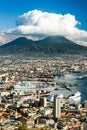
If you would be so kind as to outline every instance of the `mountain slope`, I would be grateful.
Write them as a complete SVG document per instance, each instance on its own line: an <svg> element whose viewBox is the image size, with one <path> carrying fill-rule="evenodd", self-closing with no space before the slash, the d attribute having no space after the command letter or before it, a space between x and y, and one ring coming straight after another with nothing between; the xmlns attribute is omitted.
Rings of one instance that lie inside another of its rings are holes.
<svg viewBox="0 0 87 130"><path fill-rule="evenodd" d="M66 38L62 36L52 36L48 37L42 40L37 41L33 41L23 37L21 37L17 39L16 39L13 41L4 45L0 46L0 54L28 54L32 55L32 53L35 54L53 54L64 53L64 54L68 53L72 54L76 53L80 53L86 51L87 49L86 47L79 45L75 43L74 43Z"/></svg>
<svg viewBox="0 0 87 130"><path fill-rule="evenodd" d="M48 50L49 50L54 53L55 52L59 52L63 53L72 52L72 53L77 51L77 52L85 50L87 50L87 48L83 46L77 44L73 42L62 36L52 36L48 37L42 40L38 41L37 42L38 45L40 45L42 50L43 50L43 49L47 51Z"/></svg>
<svg viewBox="0 0 87 130"><path fill-rule="evenodd" d="M21 38L18 38L8 43L1 46L0 49L0 55L1 53L4 54L2 53L13 54L22 53L26 51L31 51L29 50L33 48L32 44L35 42L24 37L19 37Z"/></svg>

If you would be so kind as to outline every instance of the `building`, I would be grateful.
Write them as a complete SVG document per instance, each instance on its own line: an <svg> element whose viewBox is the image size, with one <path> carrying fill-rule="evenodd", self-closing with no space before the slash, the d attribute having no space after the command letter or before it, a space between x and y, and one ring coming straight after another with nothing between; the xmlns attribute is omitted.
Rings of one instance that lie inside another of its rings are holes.
<svg viewBox="0 0 87 130"><path fill-rule="evenodd" d="M87 130L87 118L83 124L83 130Z"/></svg>
<svg viewBox="0 0 87 130"><path fill-rule="evenodd" d="M54 118L61 118L61 98L55 95L54 98Z"/></svg>
<svg viewBox="0 0 87 130"><path fill-rule="evenodd" d="M47 106L47 98L45 97L41 97L40 100L40 106L45 107Z"/></svg>

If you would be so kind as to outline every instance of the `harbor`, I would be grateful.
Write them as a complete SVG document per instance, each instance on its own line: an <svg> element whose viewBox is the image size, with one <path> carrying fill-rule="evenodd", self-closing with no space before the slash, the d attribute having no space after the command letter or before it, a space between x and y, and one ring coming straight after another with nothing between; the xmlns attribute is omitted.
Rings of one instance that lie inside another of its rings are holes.
<svg viewBox="0 0 87 130"><path fill-rule="evenodd" d="M80 79L78 78L87 74L87 67L85 63L87 61L80 62L80 64L78 60L72 61L72 59L70 59L68 63L66 59L60 58L62 59L54 59L56 60L50 59L49 61L45 59L46 60L40 60L42 59L36 60L26 60L26 62L23 62L23 59L16 62L10 63L10 65L0 63L1 69L2 67L0 74L0 107L0 128L4 130L16 130L14 129L18 130L24 128L23 130L30 130L32 129L37 130L42 129L44 130L45 128L51 130L70 130L74 129L75 130L79 129L80 130L84 130L84 127L86 127L87 109L87 101L86 94L87 92L86 87L87 83L86 79ZM79 63L78 65L74 64L74 62Z"/></svg>

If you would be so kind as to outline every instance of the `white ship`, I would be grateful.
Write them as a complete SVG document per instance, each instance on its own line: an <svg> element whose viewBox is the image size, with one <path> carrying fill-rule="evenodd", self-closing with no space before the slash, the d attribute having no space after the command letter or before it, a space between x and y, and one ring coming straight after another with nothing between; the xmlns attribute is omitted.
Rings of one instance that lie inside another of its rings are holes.
<svg viewBox="0 0 87 130"><path fill-rule="evenodd" d="M81 103L81 94L78 90L77 92L69 95L68 97L70 104L77 105ZM53 102L54 100L54 94L52 94L48 96L47 99L48 101ZM64 96L63 94L58 94L58 96L62 99L63 98L68 96Z"/></svg>
<svg viewBox="0 0 87 130"><path fill-rule="evenodd" d="M70 102L70 104L72 104L76 105L80 103L81 101L81 94L78 90L75 94L68 95L70 96L68 97Z"/></svg>
<svg viewBox="0 0 87 130"><path fill-rule="evenodd" d="M87 75L82 75L84 76L80 76L76 79L82 80L86 80L87 79Z"/></svg>
<svg viewBox="0 0 87 130"><path fill-rule="evenodd" d="M54 94L52 94L48 96L47 99L48 101L53 102L54 100ZM63 96L64 95L61 94L57 95L58 97L63 98Z"/></svg>

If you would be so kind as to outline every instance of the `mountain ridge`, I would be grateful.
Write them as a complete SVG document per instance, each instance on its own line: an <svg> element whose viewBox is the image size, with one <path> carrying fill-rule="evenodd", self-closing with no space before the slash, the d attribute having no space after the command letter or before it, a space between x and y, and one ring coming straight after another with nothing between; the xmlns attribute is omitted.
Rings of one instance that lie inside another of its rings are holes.
<svg viewBox="0 0 87 130"><path fill-rule="evenodd" d="M54 53L53 54L63 53L67 54L65 53L80 53L86 51L87 51L87 47L85 47L81 45L79 45L71 41L63 36L51 36L47 37L41 40L35 41L28 39L24 37L20 37L8 43L1 46L0 47L0 54L5 54L3 53L10 54L30 54L34 53L39 54L50 54Z"/></svg>

